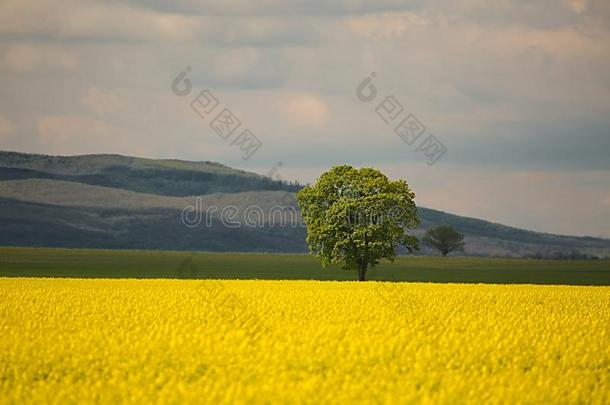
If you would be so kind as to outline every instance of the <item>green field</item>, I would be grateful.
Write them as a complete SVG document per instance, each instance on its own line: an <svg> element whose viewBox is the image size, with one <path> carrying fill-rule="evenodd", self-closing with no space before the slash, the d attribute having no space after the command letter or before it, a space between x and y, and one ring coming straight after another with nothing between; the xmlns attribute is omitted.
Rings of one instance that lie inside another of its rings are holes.
<svg viewBox="0 0 610 405"><path fill-rule="evenodd" d="M336 267L322 268L316 259L308 255L290 254L212 253L145 251L135 251L27 248L0 248L0 277L68 277L91 278L211 278L234 279L291 279L356 280L356 273L342 270ZM453 257L448 258L434 257L400 257L393 263L383 264L369 271L367 278L373 280L440 282L557 284L590 285L610 285L610 260L584 261L562 261Z"/></svg>

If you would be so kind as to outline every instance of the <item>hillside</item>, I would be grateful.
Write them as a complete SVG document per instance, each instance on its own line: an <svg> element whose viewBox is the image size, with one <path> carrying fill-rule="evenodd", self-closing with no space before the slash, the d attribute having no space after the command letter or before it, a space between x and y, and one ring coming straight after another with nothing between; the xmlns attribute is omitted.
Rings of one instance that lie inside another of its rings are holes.
<svg viewBox="0 0 610 405"><path fill-rule="evenodd" d="M305 252L305 233L296 205L293 192L299 185L285 183L211 162L187 162L175 160L154 160L111 155L60 157L0 152L0 225L3 231L0 235L0 246L26 246L159 249L183 250ZM610 254L610 240L565 236L539 233L419 207L422 223L416 234L421 235L431 226L448 223L466 235L466 255L521 256L573 251L604 256ZM209 212L210 221L193 228L186 227L181 220L182 210L195 204L195 195L200 197L202 211L213 207ZM221 224L220 211L225 207L236 207L239 226L232 227ZM261 224L248 225L248 207L261 207ZM293 207L285 212L286 224L282 224L273 207Z"/></svg>
<svg viewBox="0 0 610 405"><path fill-rule="evenodd" d="M178 160L157 160L115 155L90 155L65 157L6 152L0 152L0 180L29 179L41 179L60 180L116 188L150 194L170 196L186 196L225 192L280 190L287 191L298 191L298 185L274 180L264 176L235 169L214 162L190 162Z"/></svg>

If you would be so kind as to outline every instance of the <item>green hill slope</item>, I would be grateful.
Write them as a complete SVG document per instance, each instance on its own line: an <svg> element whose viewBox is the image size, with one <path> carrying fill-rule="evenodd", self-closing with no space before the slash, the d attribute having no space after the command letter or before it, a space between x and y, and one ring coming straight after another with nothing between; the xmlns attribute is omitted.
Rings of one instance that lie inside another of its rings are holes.
<svg viewBox="0 0 610 405"><path fill-rule="evenodd" d="M11 152L0 152L0 180L29 179L47 179L77 182L86 184L117 188L144 193L171 196L186 196L225 192L260 191L298 191L299 185L274 180L264 176L235 169L213 162L189 162L177 160L158 160L112 155L92 155L65 157L40 155Z"/></svg>

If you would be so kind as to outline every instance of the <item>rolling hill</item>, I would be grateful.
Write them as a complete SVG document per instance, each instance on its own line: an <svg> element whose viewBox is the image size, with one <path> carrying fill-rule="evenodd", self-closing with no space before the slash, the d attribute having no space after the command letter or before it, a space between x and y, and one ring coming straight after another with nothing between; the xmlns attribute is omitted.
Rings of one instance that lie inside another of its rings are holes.
<svg viewBox="0 0 610 405"><path fill-rule="evenodd" d="M298 185L274 180L264 176L235 169L214 162L190 162L178 160L157 160L115 155L93 155L64 157L8 152L0 152L0 180L31 179L43 179L67 181L122 189L157 195L176 196L186 196L225 192L256 191L275 190L298 191Z"/></svg>
<svg viewBox="0 0 610 405"><path fill-rule="evenodd" d="M113 155L94 155L63 157L6 152L0 152L0 246L85 247L92 248L280 252L306 252L305 233L294 197L298 184L276 181L267 177L230 168L217 163L146 159ZM508 256L550 255L556 252L572 252L602 256L610 255L610 240L596 238L564 236L528 231L486 221L418 207L422 223L416 234L421 235L429 227L445 223L451 225L466 235L466 255ZM183 210L198 203L201 211L209 213L198 226L186 227L182 221ZM221 210L234 209L236 214L231 224L221 223ZM247 207L261 207L260 216Z"/></svg>

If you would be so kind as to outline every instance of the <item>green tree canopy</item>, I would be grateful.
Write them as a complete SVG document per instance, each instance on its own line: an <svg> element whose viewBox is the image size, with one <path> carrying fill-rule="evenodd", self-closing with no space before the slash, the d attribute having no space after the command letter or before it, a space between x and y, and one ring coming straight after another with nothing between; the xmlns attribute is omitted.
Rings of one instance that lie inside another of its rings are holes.
<svg viewBox="0 0 610 405"><path fill-rule="evenodd" d="M464 245L464 236L458 232L452 227L449 225L442 225L435 228L428 230L424 236L423 241L425 245L433 247L439 250L443 256L444 256L453 251L463 251Z"/></svg>
<svg viewBox="0 0 610 405"><path fill-rule="evenodd" d="M305 187L297 193L297 200L307 227L307 243L310 250L321 259L323 266L330 264L343 264L344 269L359 271L359 280L364 281L368 267L377 265L381 259L394 260L399 245L403 245L410 251L418 249L418 241L416 237L407 234L405 230L415 228L419 223L417 209L414 202L414 194L404 180L391 181L378 170L371 168L356 169L351 166L345 165L335 167L321 175L314 185Z"/></svg>

